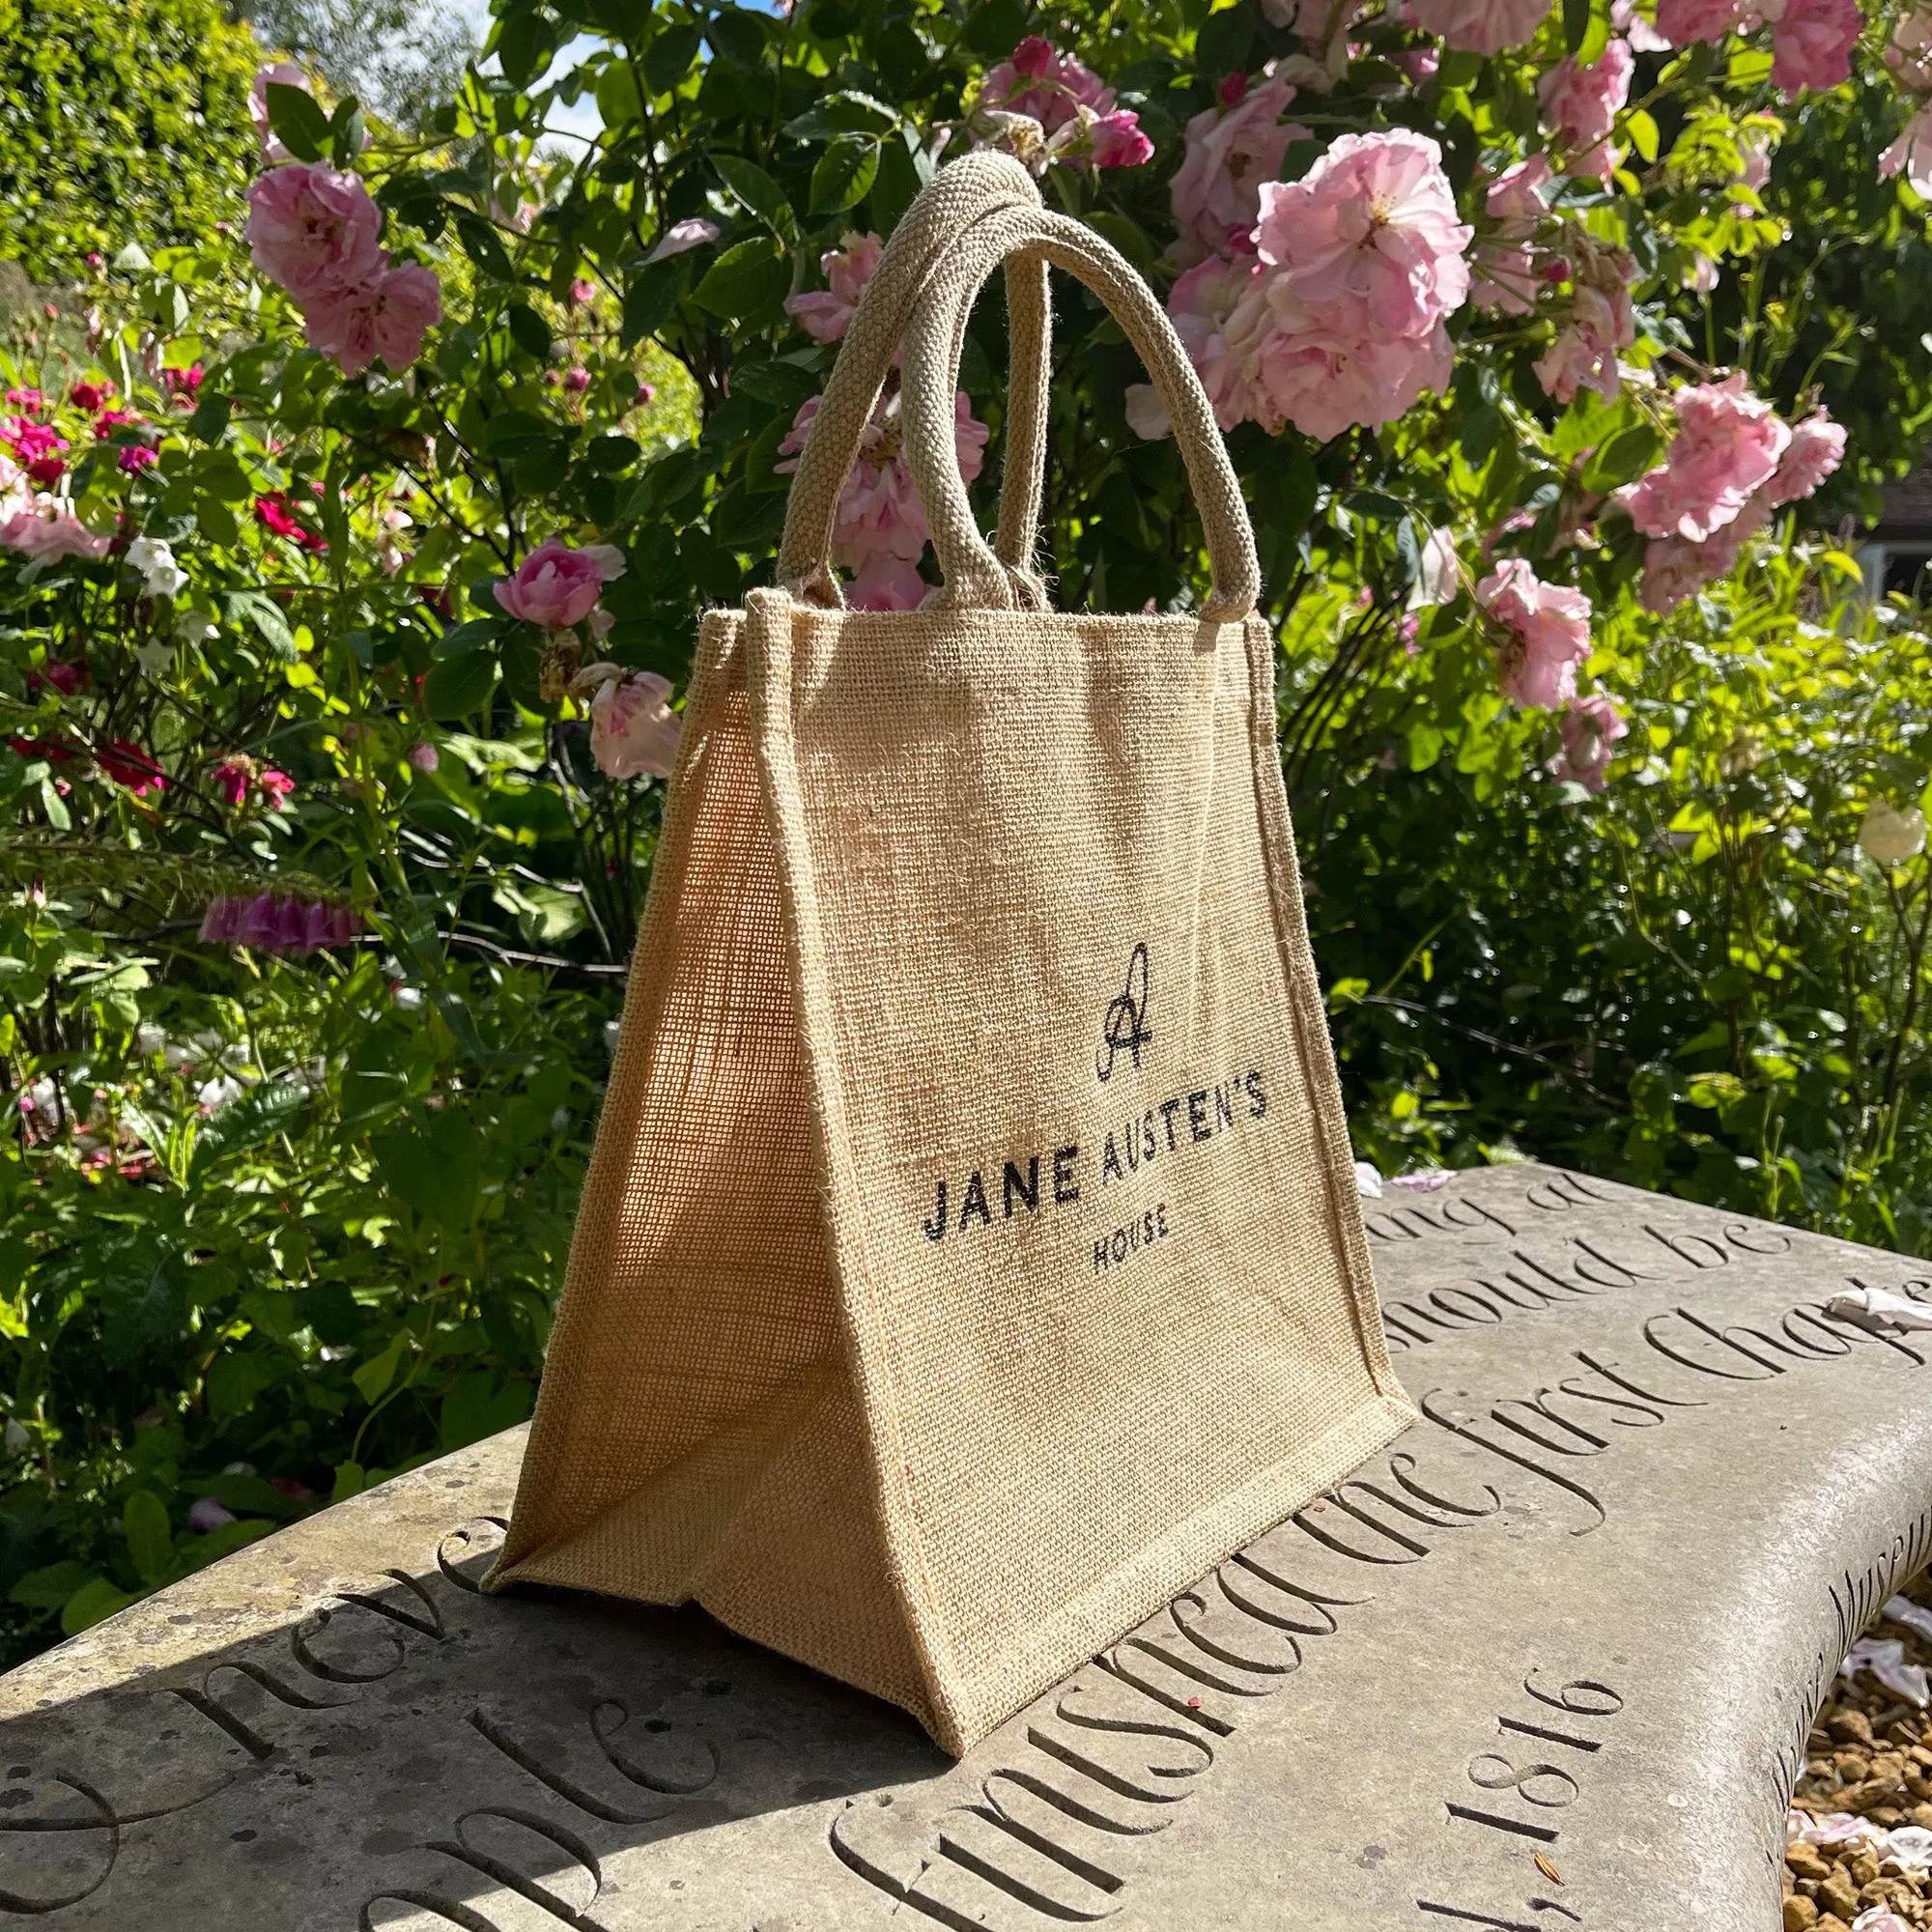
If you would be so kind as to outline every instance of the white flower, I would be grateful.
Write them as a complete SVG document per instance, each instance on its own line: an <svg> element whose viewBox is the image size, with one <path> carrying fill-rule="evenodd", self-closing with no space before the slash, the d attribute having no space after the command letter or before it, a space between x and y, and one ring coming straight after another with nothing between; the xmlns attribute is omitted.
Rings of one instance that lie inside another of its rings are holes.
<svg viewBox="0 0 1932 1932"><path fill-rule="evenodd" d="M166 1042L166 1037L162 1029L150 1023L144 1023L137 1028L135 1036L135 1048L137 1053L145 1058L161 1051Z"/></svg>
<svg viewBox="0 0 1932 1932"><path fill-rule="evenodd" d="M1407 601L1409 611L1445 605L1454 600L1461 586L1461 574L1453 531L1445 526L1432 529L1421 550L1418 573Z"/></svg>
<svg viewBox="0 0 1932 1932"><path fill-rule="evenodd" d="M1144 440L1161 440L1173 434L1170 414L1157 390L1151 384L1129 384L1124 393L1124 411L1129 427Z"/></svg>
<svg viewBox="0 0 1932 1932"><path fill-rule="evenodd" d="M1367 1199L1380 1199L1383 1193L1382 1179L1378 1170L1370 1162L1358 1160L1354 1164L1354 1174L1359 1195Z"/></svg>
<svg viewBox="0 0 1932 1932"><path fill-rule="evenodd" d="M217 635L219 626L210 613L194 608L185 608L176 613L175 633L185 644L202 645Z"/></svg>
<svg viewBox="0 0 1932 1932"><path fill-rule="evenodd" d="M16 1418L9 1417L5 1424L4 1433L0 1437L4 1442L5 1451L10 1455L18 1455L30 1445L31 1435Z"/></svg>
<svg viewBox="0 0 1932 1932"><path fill-rule="evenodd" d="M186 575L178 566L168 543L162 540L143 537L130 542L127 554L128 564L143 576L146 594L156 598L172 598L189 582Z"/></svg>
<svg viewBox="0 0 1932 1932"><path fill-rule="evenodd" d="M175 646L164 639L152 639L135 649L135 655L141 669L151 676L158 676L172 665Z"/></svg>
<svg viewBox="0 0 1932 1932"><path fill-rule="evenodd" d="M395 988L393 994L394 1005L401 1010L411 1012L420 1009L423 1003L423 996L421 990L415 987L404 985Z"/></svg>
<svg viewBox="0 0 1932 1932"><path fill-rule="evenodd" d="M1916 807L1900 810L1887 803L1879 803L1868 809L1860 830L1858 842L1868 855L1880 864L1894 865L1910 859L1924 849L1927 838L1927 826L1924 812Z"/></svg>
<svg viewBox="0 0 1932 1932"><path fill-rule="evenodd" d="M243 1091L242 1084L231 1076L224 1075L202 1084L196 1093L197 1104L205 1110L212 1112L233 1100L239 1098Z"/></svg>

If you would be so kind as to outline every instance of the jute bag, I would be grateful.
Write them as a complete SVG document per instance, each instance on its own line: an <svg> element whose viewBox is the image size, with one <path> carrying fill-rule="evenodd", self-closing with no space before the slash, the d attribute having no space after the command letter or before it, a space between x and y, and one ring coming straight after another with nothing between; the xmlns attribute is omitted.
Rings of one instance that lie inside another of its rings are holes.
<svg viewBox="0 0 1932 1932"><path fill-rule="evenodd" d="M1246 512L1198 379L1146 284L1091 230L1044 210L1024 167L989 153L946 167L901 221L853 323L795 477L777 586L706 617L613 1071L507 1542L492 1584L526 1579L707 1609L754 1640L903 1706L954 1753L1389 1440L1413 1415L1387 1363L1304 919L1275 738L1272 661ZM1044 433L1048 262L1088 283L1120 319L1165 398L1205 522L1215 592L1200 617L1052 613L1031 564ZM836 501L902 336L900 425L946 583L918 613L847 613L826 558ZM953 456L952 393L972 298L1006 260L1013 339L1006 489L997 552L980 536Z"/></svg>

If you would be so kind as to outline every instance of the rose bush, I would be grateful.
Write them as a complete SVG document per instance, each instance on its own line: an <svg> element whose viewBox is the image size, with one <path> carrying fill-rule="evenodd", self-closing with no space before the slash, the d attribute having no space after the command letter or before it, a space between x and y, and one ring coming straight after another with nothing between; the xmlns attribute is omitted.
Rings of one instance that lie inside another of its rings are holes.
<svg viewBox="0 0 1932 1932"><path fill-rule="evenodd" d="M697 610L768 579L790 473L885 235L946 154L998 143L1154 281L1209 392L1249 496L1281 661L1282 750L1360 1151L1385 1166L1538 1154L1908 1247L1932 1216L1924 1022L1928 644L1914 609L1863 601L1831 527L1873 500L1932 413L1918 152L1924 22L1818 0L1761 14L1703 0L1406 0L1406 6L1166 5L1036 17L1013 0L812 0L781 14L672 1L635 14L503 0L490 63L421 134L402 138L279 65L260 77L252 181L198 241L69 265L63 320L17 317L0 376L0 788L8 805L0 1047L13 1135L0 1167L0 1392L9 1471L0 1555L16 1649L83 1624L287 1516L523 1415L530 1401L677 730ZM1042 538L1065 604L1185 611L1205 584L1200 534L1165 415L1115 326L1082 292L1058 296ZM890 382L836 510L833 558L857 605L912 609L936 580ZM965 332L955 455L974 491L1006 411L1004 317L995 298Z"/></svg>

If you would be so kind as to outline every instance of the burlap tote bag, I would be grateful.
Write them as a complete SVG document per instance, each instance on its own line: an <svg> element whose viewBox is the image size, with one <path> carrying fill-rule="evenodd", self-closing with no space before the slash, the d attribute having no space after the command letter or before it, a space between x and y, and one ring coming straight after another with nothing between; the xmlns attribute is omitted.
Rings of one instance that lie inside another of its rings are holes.
<svg viewBox="0 0 1932 1932"><path fill-rule="evenodd" d="M1413 1415L1384 1353L1332 1059L1309 950L1275 737L1272 657L1246 513L1200 384L1156 300L1122 258L1081 224L1048 213L1017 162L980 154L945 168L900 222L844 344L795 479L776 587L706 616L617 1053L508 1538L492 1583L530 1580L706 1608L739 1633L902 1706L954 1753L1388 1441ZM1200 616L1054 613L1030 567L1044 427L1046 262L1095 290L1134 342L1167 403L1205 522L1215 590ZM826 561L835 502L903 336L899 423L946 582L918 613L848 613ZM978 532L953 456L952 399L965 316L981 282L1008 257L1013 365L999 553Z"/></svg>

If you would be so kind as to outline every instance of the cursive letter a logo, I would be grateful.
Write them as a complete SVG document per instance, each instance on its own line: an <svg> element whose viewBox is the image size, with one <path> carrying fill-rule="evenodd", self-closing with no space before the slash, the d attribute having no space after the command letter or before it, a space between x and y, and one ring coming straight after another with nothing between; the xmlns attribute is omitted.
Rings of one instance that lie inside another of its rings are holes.
<svg viewBox="0 0 1932 1932"><path fill-rule="evenodd" d="M1129 1052L1134 1069L1139 1070L1142 1047L1153 1038L1147 1023L1149 1008L1149 949L1144 941L1134 947L1128 962L1124 988L1110 1001L1104 1017L1101 1046L1096 1059L1096 1075L1103 1084L1111 1078L1119 1051Z"/></svg>

